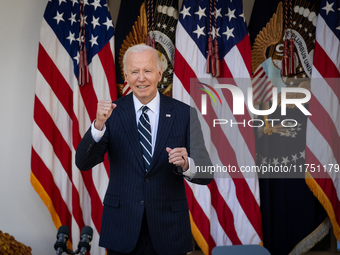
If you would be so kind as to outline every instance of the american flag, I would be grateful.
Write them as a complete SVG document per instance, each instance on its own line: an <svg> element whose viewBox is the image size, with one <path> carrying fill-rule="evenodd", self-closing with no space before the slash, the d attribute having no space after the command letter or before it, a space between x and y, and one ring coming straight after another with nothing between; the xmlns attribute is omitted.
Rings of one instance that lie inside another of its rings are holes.
<svg viewBox="0 0 340 255"><path fill-rule="evenodd" d="M261 64L256 70L253 76L252 82L253 86L253 101L262 102L266 102L271 100L272 98L272 88L274 87L272 83L266 74L265 70L263 68Z"/></svg>
<svg viewBox="0 0 340 255"><path fill-rule="evenodd" d="M308 118L307 127L305 157L310 171L306 175L306 181L309 186L326 210L332 223L335 236L340 242L340 185L339 181L340 147L340 78L340 61L339 57L340 47L340 0L334 0L328 1L322 0L316 28L316 38L313 63L311 87L312 96L309 105L309 110L312 115ZM314 171L312 168L314 163Z"/></svg>
<svg viewBox="0 0 340 255"><path fill-rule="evenodd" d="M190 104L192 97L190 93L190 83L193 78L212 85L224 82L219 78L212 78L211 74L206 73L208 43L209 32L213 39L217 38L219 46L219 58L221 62L221 78L234 78L233 83L241 89L244 95L247 95L247 88L252 86L250 81L251 73L251 52L249 39L243 12L242 0L226 1L204 1L184 0L180 14L180 18L176 29L176 44L173 93L173 97ZM212 183L207 186L203 186L187 183L186 188L189 205L193 234L198 244L206 255L211 253L212 249L218 245L255 244L261 244L262 234L258 178L255 176L246 179L242 174L230 174L230 177L221 178L215 177ZM232 97L225 90L215 89L221 97L223 109L215 107L213 102L207 105L207 115L200 117L201 124L207 148L213 164L217 164L225 166L232 165L238 169L242 166L255 166L255 159L254 130L248 126L237 125L232 128L226 129L216 128L213 133L209 128L211 120L207 116L214 118L222 116L221 112L230 112L227 116L235 123L251 120L251 115L247 110L243 116L235 116L231 115ZM195 90L195 93L201 93L203 90ZM193 102L199 107L199 101ZM214 21L216 16L216 26Z"/></svg>
<svg viewBox="0 0 340 255"><path fill-rule="evenodd" d="M56 228L66 224L71 230L70 240L76 250L81 230L85 225L93 227L94 232L91 252L95 254L105 254L105 250L98 247L99 236L101 224L102 202L108 182L108 166L107 161L86 172L80 172L74 164L75 150L80 140L95 118L97 101L103 99L116 99L116 87L114 63L114 29L106 0L84 0L85 36L89 74L89 82L83 86L78 86L80 46L79 38L80 24L80 4L83 0L49 0L42 21L39 46L33 129L31 164L31 183L49 210Z"/></svg>

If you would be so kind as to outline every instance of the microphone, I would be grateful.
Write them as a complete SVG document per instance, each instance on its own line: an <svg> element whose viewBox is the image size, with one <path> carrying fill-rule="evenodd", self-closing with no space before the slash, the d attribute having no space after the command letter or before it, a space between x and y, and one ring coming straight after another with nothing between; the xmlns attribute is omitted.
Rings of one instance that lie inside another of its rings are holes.
<svg viewBox="0 0 340 255"><path fill-rule="evenodd" d="M59 255L60 255L65 251L67 251L67 245L66 243L69 237L70 231L69 227L64 225L60 227L57 234L57 240L54 246L55 251L56 249L56 254Z"/></svg>
<svg viewBox="0 0 340 255"><path fill-rule="evenodd" d="M93 229L91 227L87 226L85 226L81 231L80 239L81 239L78 245L78 250L80 250L80 255L85 255L86 253L90 251L91 247L91 242L93 233Z"/></svg>

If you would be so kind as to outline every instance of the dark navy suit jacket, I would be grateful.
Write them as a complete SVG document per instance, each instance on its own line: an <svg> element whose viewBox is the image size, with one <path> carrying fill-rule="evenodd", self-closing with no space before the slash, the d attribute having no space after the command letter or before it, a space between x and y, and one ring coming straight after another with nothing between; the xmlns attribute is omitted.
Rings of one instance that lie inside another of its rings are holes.
<svg viewBox="0 0 340 255"><path fill-rule="evenodd" d="M190 153L190 132L195 136L196 145L191 147L195 152L194 160L196 165L211 165L209 157L206 151L196 112L195 118L190 117L190 107L181 102L161 94L160 101L160 111L158 129L155 148L150 168L146 174L144 166L137 127L132 93L115 101L117 105L106 123L106 131L101 140L97 143L93 140L90 129L85 134L76 151L76 164L80 170L88 170L103 160L107 151L110 164L110 178L104 202L100 240L100 246L123 253L132 252L138 240L144 212L146 213L149 230L153 245L158 254L179 254L188 252L192 250L192 239L186 195L183 176L174 173L176 167L168 161L168 155L166 148L186 147L190 157L194 157ZM195 178L190 181L201 184L208 184L212 178ZM190 119L197 119L194 123L190 124Z"/></svg>

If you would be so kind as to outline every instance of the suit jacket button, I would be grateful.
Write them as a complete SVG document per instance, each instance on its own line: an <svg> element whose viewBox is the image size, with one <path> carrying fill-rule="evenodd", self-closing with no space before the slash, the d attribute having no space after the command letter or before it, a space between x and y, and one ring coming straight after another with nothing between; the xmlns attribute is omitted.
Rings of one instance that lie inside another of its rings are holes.
<svg viewBox="0 0 340 255"><path fill-rule="evenodd" d="M144 201L142 199L141 203L142 207L144 205Z"/></svg>
<svg viewBox="0 0 340 255"><path fill-rule="evenodd" d="M89 152L92 146L92 144L90 144L87 150L87 152Z"/></svg>
<svg viewBox="0 0 340 255"><path fill-rule="evenodd" d="M145 182L149 182L150 181L149 178L145 178L144 180Z"/></svg>

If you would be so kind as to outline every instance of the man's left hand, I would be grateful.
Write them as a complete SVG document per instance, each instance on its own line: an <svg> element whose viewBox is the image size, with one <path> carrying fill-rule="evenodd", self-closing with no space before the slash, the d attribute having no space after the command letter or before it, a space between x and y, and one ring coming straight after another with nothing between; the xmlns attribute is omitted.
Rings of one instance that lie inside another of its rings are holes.
<svg viewBox="0 0 340 255"><path fill-rule="evenodd" d="M168 147L166 149L167 153L168 151L169 159L169 163L175 164L176 165L182 167L184 171L188 170L189 168L188 158L188 154L186 148L184 147L180 148L176 148L172 149Z"/></svg>

